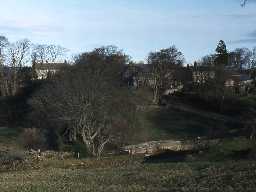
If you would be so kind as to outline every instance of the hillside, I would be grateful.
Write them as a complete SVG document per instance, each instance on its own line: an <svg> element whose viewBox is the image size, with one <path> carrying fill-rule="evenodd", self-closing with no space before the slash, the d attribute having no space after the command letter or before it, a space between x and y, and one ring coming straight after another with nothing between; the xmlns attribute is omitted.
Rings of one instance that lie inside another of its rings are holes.
<svg viewBox="0 0 256 192"><path fill-rule="evenodd" d="M179 102L171 105L166 106L162 106L148 105L144 110L140 112L139 121L139 125L136 129L136 133L134 137L130 139L130 144L135 144L137 143L155 140L162 140L175 139L179 140L190 139L194 139L198 137L202 137L213 138L236 136L236 132L238 132L241 127L239 121L231 116L225 115L212 111L201 109L195 106L188 105L188 104ZM0 146L5 146L17 148L20 144L19 140L19 136L22 130L22 129L9 128L5 127L0 127Z"/></svg>
<svg viewBox="0 0 256 192"><path fill-rule="evenodd" d="M199 109L196 107L185 104L180 103L175 105L163 107L153 107L144 112L142 116L142 125L147 131L148 135L147 135L150 140L161 139L193 139L199 137L223 137L230 136L241 128L240 122L230 116L217 113L212 111Z"/></svg>
<svg viewBox="0 0 256 192"><path fill-rule="evenodd" d="M19 136L21 131L20 129L14 128L0 127L0 151L3 151L8 149L11 150L16 150L21 148L19 140Z"/></svg>
<svg viewBox="0 0 256 192"><path fill-rule="evenodd" d="M243 138L232 139L230 140L226 138L213 147L201 154L189 155L183 160L173 162L168 160L148 161L141 156L111 156L100 159L89 158L83 159L75 159L72 155L64 159L61 154L48 152L48 158L37 159L35 154L29 155L21 150L19 141L21 129L17 129L2 127L0 130L0 152L9 149L10 153L0 153L0 191L12 192L13 191L35 192L66 191L93 191L98 192L102 191L131 192L156 192L183 191L190 192L208 191L217 192L232 191L237 192L244 191L252 192L256 187L255 161L251 158L243 158L240 153L254 148L255 144ZM151 106L141 113L140 120L142 125L135 139L131 142L136 143L143 141L166 139L193 139L199 136L209 136L210 132L218 130L228 132L232 130L230 124L234 123L231 117L211 111L204 110L184 104L179 104L166 107L161 107ZM231 160L235 157L236 161Z"/></svg>
<svg viewBox="0 0 256 192"><path fill-rule="evenodd" d="M141 158L122 157L106 158L102 160L89 159L81 161L73 160L66 160L58 161L50 160L40 163L36 169L11 172L0 172L0 191L4 191L9 192L13 191L34 192L47 192L53 191L57 192L70 191L79 192L81 191L110 192L167 192L171 191L178 192L182 191L191 192L207 191L212 192L226 192L231 191L238 192L242 191L247 192L255 191L256 185L255 163L246 161L236 162L212 163L203 162L197 163L177 163L143 164Z"/></svg>

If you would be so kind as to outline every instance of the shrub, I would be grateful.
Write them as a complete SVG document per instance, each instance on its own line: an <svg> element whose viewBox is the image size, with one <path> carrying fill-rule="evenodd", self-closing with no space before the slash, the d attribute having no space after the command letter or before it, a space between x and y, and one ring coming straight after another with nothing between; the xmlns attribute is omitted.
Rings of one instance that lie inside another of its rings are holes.
<svg viewBox="0 0 256 192"><path fill-rule="evenodd" d="M45 136L39 129L33 128L27 128L25 129L24 129L21 135L21 141L23 146L27 149L40 149L45 147Z"/></svg>
<svg viewBox="0 0 256 192"><path fill-rule="evenodd" d="M62 151L64 148L64 143L63 139L58 132L58 130L51 128L53 129L47 129L46 132L45 138L46 140L48 149L58 151Z"/></svg>
<svg viewBox="0 0 256 192"><path fill-rule="evenodd" d="M74 151L76 158L79 152L79 157L79 158L83 158L88 157L88 151L85 144L79 143L81 142L77 142L73 144L71 148L72 151L73 153Z"/></svg>

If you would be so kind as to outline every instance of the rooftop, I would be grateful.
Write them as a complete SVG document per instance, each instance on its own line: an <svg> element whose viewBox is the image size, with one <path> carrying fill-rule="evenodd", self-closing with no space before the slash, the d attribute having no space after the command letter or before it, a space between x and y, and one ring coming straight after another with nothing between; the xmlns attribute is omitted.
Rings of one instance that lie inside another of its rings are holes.
<svg viewBox="0 0 256 192"><path fill-rule="evenodd" d="M34 65L36 69L41 70L57 70L66 66L68 66L68 64L66 62L62 63L50 63L46 62L48 63L37 63Z"/></svg>

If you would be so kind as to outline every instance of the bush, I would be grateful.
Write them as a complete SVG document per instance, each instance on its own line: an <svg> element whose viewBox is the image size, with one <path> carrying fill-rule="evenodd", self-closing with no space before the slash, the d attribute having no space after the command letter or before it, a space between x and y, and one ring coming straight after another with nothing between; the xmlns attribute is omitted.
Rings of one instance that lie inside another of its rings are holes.
<svg viewBox="0 0 256 192"><path fill-rule="evenodd" d="M89 156L87 148L85 144L78 142L77 142L73 144L71 148L71 151L74 152L76 157L78 157L78 156L77 156L79 152L79 157L80 158L85 158Z"/></svg>
<svg viewBox="0 0 256 192"><path fill-rule="evenodd" d="M27 149L41 149L45 147L45 136L39 129L33 128L28 128L24 129L21 135L21 142L24 148L25 147Z"/></svg>
<svg viewBox="0 0 256 192"><path fill-rule="evenodd" d="M64 143L63 139L58 132L58 130L53 128L51 129L47 129L46 131L46 135L45 135L47 142L47 148L51 150L58 151L62 151L64 148Z"/></svg>

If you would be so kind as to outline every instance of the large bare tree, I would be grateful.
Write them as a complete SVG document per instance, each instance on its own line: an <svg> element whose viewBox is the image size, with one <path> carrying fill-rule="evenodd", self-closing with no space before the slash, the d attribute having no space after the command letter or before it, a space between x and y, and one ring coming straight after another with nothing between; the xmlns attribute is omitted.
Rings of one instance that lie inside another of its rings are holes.
<svg viewBox="0 0 256 192"><path fill-rule="evenodd" d="M0 36L0 94L1 96L5 96L6 94L6 88L5 73L4 74L5 66L5 62L6 54L5 52L7 47L9 43L7 38L3 36Z"/></svg>
<svg viewBox="0 0 256 192"><path fill-rule="evenodd" d="M122 134L129 129L134 127L136 110L135 106L130 98L130 94L125 87L120 86L121 74L121 70L126 61L126 56L112 47L106 47L97 49L92 52L82 54L77 61L75 66L71 67L62 73L52 82L34 96L31 102L36 110L47 119L67 123L66 133L67 133L70 141L82 141L86 146L91 155L99 157L102 153L106 144L116 142L122 138Z"/></svg>
<svg viewBox="0 0 256 192"><path fill-rule="evenodd" d="M65 48L59 45L48 45L47 47L47 51L49 56L48 57L50 62L55 62L62 57L63 57L68 50Z"/></svg>
<svg viewBox="0 0 256 192"><path fill-rule="evenodd" d="M252 67L252 61L253 53L250 49L246 48L238 48L236 49L235 49L233 53L235 58L235 61L237 62L233 63L237 66L233 66L237 69L240 70L246 69L247 67L247 69Z"/></svg>
<svg viewBox="0 0 256 192"><path fill-rule="evenodd" d="M18 76L19 76L19 72L21 71L25 64L27 64L30 60L30 41L27 39L23 39L11 44L10 44L8 52L9 58L9 64L8 91L8 95L15 95L17 92L19 88L21 81Z"/></svg>
<svg viewBox="0 0 256 192"><path fill-rule="evenodd" d="M36 44L38 45L34 45L33 48L32 55L34 60L38 63L44 64L47 63L53 63L57 61L63 57L67 51L67 49L59 45L58 45Z"/></svg>
<svg viewBox="0 0 256 192"><path fill-rule="evenodd" d="M159 101L160 97L166 89L168 89L172 86L173 86L175 79L175 73L177 68L182 66L182 65L184 61L184 57L182 53L174 46L172 46L169 48L160 50L160 51L155 52L151 52L148 57L148 64L152 65L152 69L153 93L153 102L156 103Z"/></svg>
<svg viewBox="0 0 256 192"><path fill-rule="evenodd" d="M47 60L47 45L43 44L39 44L37 45L33 45L32 56L32 60L38 63L41 63L42 64L46 62Z"/></svg>

